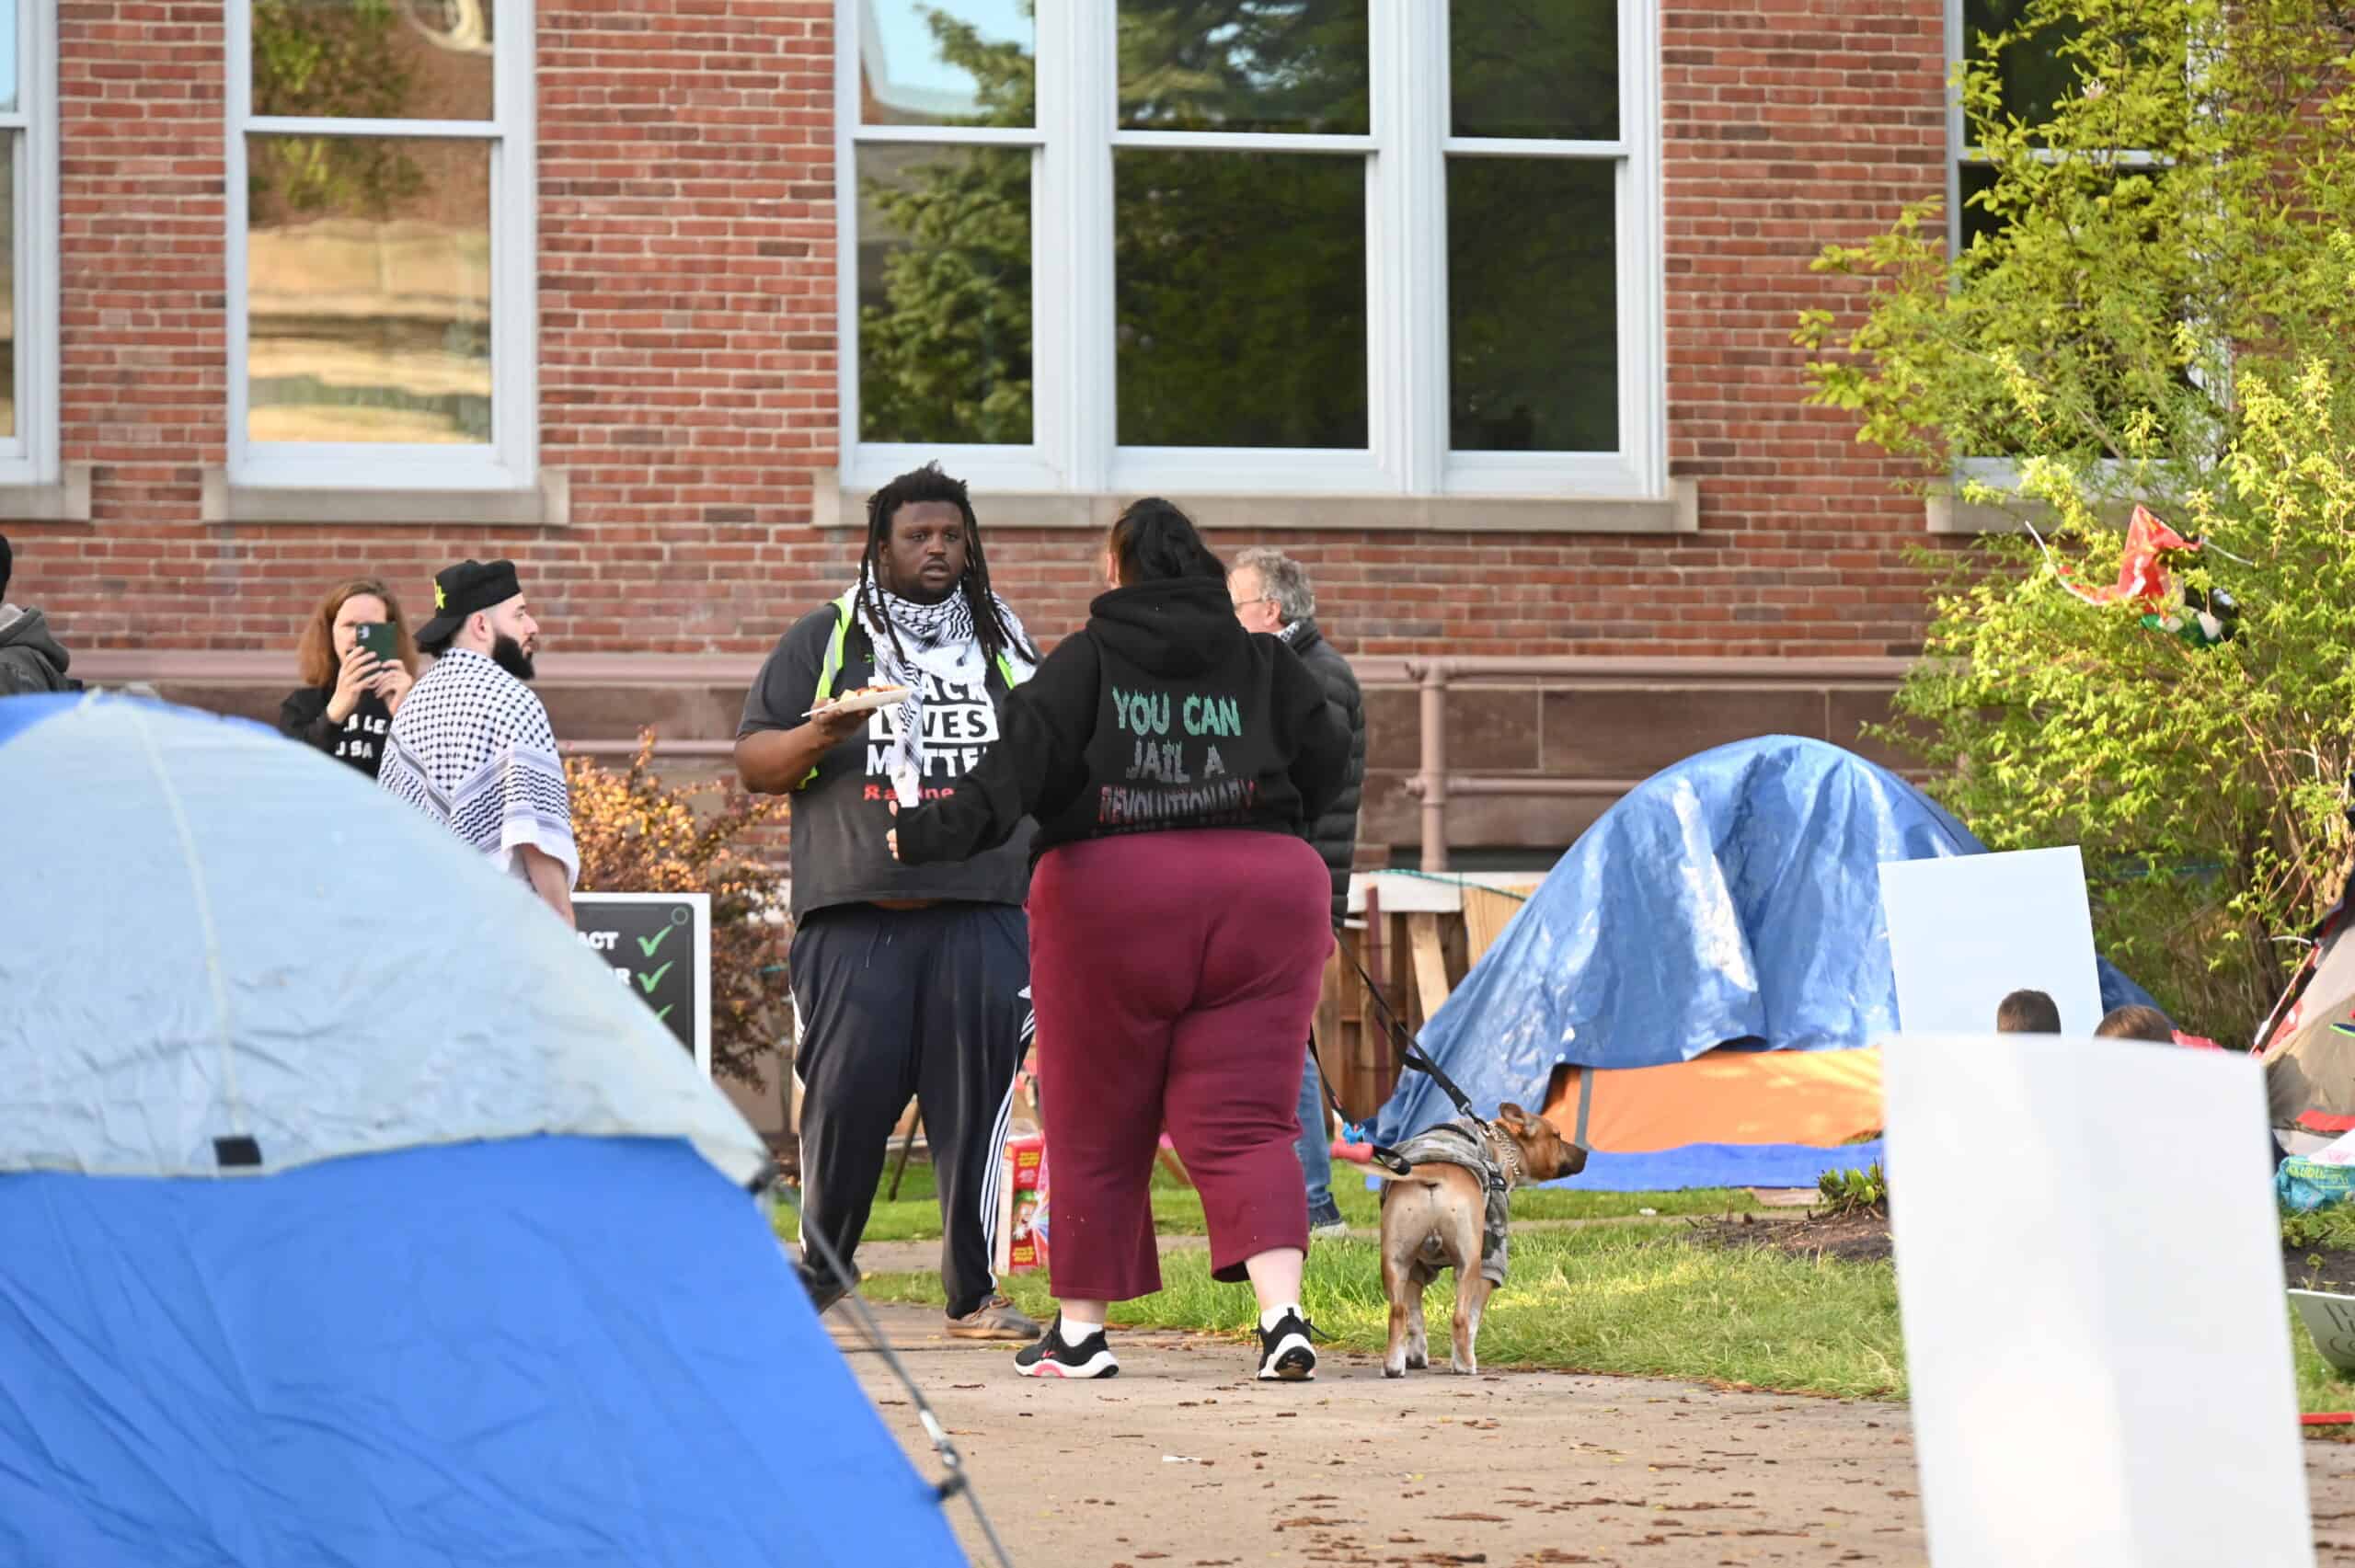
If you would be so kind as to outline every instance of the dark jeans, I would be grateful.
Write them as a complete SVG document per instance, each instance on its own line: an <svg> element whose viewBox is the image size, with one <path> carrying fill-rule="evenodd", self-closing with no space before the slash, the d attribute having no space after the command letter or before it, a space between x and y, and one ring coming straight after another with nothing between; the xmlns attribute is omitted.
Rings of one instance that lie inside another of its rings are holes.
<svg viewBox="0 0 2355 1568"><path fill-rule="evenodd" d="M1312 1047L1304 1066L1297 1112L1300 1132L1297 1151L1304 1174L1308 1208L1313 1219L1335 1207L1331 1192L1331 1148L1320 1077Z"/></svg>

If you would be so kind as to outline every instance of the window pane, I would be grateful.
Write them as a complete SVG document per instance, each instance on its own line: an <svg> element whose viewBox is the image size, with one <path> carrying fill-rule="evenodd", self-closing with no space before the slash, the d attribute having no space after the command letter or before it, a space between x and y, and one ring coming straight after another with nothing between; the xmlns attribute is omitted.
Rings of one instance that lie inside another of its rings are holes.
<svg viewBox="0 0 2355 1568"><path fill-rule="evenodd" d="M260 116L485 120L494 118L493 23L496 0L252 0L252 111Z"/></svg>
<svg viewBox="0 0 2355 1568"><path fill-rule="evenodd" d="M1456 158L1449 162L1448 201L1452 447L1463 451L1612 452L1619 445L1614 160Z"/></svg>
<svg viewBox="0 0 2355 1568"><path fill-rule="evenodd" d="M14 181L14 137L0 137L0 439L13 438L18 433L16 414L17 349L15 309L14 233L17 212Z"/></svg>
<svg viewBox="0 0 2355 1568"><path fill-rule="evenodd" d="M1119 0L1120 124L1131 129L1361 134L1369 132L1368 0Z"/></svg>
<svg viewBox="0 0 2355 1568"><path fill-rule="evenodd" d="M1998 62L2005 113L2032 126L2049 119L2056 103L2076 91L2074 70L2056 54L2058 47L2071 32L2064 24L2046 27L2031 38L2005 51ZM1982 35L1998 34L2019 24L2028 7L2028 0L1964 0L1963 20L1966 54L1972 63L1986 59Z"/></svg>
<svg viewBox="0 0 2355 1568"><path fill-rule="evenodd" d="M1363 449L1368 443L1364 159L1308 155L1120 151L1115 152L1118 440L1127 445Z"/></svg>
<svg viewBox="0 0 2355 1568"><path fill-rule="evenodd" d="M18 0L0 0L0 113L16 112L22 107L18 96L19 69L17 57L18 32Z"/></svg>
<svg viewBox="0 0 2355 1568"><path fill-rule="evenodd" d="M1451 0L1450 34L1453 133L1459 136L1615 141L1619 133L1617 0Z"/></svg>
<svg viewBox="0 0 2355 1568"><path fill-rule="evenodd" d="M1032 440L1031 155L1028 149L865 145L857 150L860 438L868 441L1025 444Z"/></svg>
<svg viewBox="0 0 2355 1568"><path fill-rule="evenodd" d="M1959 237L1961 249L1968 250L1975 240L1982 236L1992 237L2001 232L2007 221L1992 214L1974 202L1973 198L1992 188L1995 182L1995 170L1989 166L1966 163L1959 166Z"/></svg>
<svg viewBox="0 0 2355 1568"><path fill-rule="evenodd" d="M248 438L254 441L487 442L492 439L490 145L488 142L250 135L247 268Z"/></svg>
<svg viewBox="0 0 2355 1568"><path fill-rule="evenodd" d="M862 121L870 124L1031 126L1034 122L1035 32L1031 0L864 0L859 8Z"/></svg>

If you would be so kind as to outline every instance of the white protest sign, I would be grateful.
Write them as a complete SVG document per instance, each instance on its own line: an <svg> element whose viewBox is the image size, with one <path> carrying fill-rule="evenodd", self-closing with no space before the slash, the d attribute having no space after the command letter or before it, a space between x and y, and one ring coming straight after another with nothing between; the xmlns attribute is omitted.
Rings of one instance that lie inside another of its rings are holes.
<svg viewBox="0 0 2355 1568"><path fill-rule="evenodd" d="M2355 1298L2329 1292L2292 1289L2288 1293L2318 1351L2334 1368L2342 1373L2355 1372Z"/></svg>
<svg viewBox="0 0 2355 1568"><path fill-rule="evenodd" d="M1879 867L1901 1027L1908 1033L1992 1033L2001 1000L2017 989L2043 990L2057 1003L2063 1035L2090 1036L2102 1015L2090 916L2079 851L2072 847L1886 863Z"/></svg>
<svg viewBox="0 0 2355 1568"><path fill-rule="evenodd" d="M2142 1043L2020 1035L1960 1037L1905 1035L1883 1045L1890 1205L1916 1448L1931 1558L1938 1568L2308 1568L2314 1559L2277 1223L2269 1178L2257 1136L2266 1116L2259 1070L2245 1057Z"/></svg>

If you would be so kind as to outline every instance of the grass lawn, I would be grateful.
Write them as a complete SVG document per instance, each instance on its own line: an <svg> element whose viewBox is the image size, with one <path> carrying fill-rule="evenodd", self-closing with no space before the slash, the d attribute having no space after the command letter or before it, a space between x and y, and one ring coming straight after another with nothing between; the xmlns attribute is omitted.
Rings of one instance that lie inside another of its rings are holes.
<svg viewBox="0 0 2355 1568"><path fill-rule="evenodd" d="M1586 1192L1572 1189L1532 1188L1512 1194L1512 1215L1519 1219L1602 1219L1637 1217L1647 1207L1665 1216L1716 1214L1758 1207L1745 1189L1712 1189L1649 1194ZM873 1242L936 1240L941 1232L933 1172L928 1163L911 1161L897 1200L888 1199L889 1172L879 1184L864 1240ZM1166 1235L1200 1235L1205 1230L1199 1195L1156 1166L1152 1196L1156 1228ZM1379 1194L1364 1190L1361 1175L1345 1166L1335 1172L1335 1199L1350 1224L1371 1229L1378 1225ZM790 1240L795 1233L789 1213L781 1213L776 1223L780 1234Z"/></svg>
<svg viewBox="0 0 2355 1568"><path fill-rule="evenodd" d="M1670 1226L1600 1226L1590 1229L1517 1231L1512 1240L1511 1278L1491 1299L1479 1342L1485 1369L1516 1366L1738 1384L1775 1391L1854 1398L1904 1398L1906 1380L1892 1264L1799 1260L1765 1247L1733 1252L1698 1243ZM1385 1344L1387 1314L1374 1242L1353 1240L1315 1244L1302 1293L1312 1318L1344 1348L1379 1354ZM1162 1292L1113 1309L1115 1325L1246 1334L1255 1313L1247 1287L1212 1283L1204 1253L1166 1254ZM2323 1361L2293 1314L2290 1326L2302 1410L2355 1410L2355 1390ZM861 1288L875 1300L940 1305L936 1276L912 1273L871 1276ZM1023 1274L1005 1282L1011 1296L1042 1322L1053 1311L1043 1276ZM1433 1288L1425 1304L1434 1348L1443 1366L1451 1278Z"/></svg>

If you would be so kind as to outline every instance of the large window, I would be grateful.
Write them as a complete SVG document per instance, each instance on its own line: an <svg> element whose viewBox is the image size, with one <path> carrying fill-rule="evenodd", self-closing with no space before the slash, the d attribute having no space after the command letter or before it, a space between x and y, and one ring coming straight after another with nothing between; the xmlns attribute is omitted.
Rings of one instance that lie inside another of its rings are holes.
<svg viewBox="0 0 2355 1568"><path fill-rule="evenodd" d="M2061 34L2050 27L1995 56L2004 114L2032 127L2050 118L2060 100L2077 90L2073 70L2058 52ZM1959 253L1981 236L1995 234L2001 222L1973 200L1993 185L1993 170L1972 140L1959 92L1950 83L1948 99L1950 167L1947 203L1949 241ZM1989 41L2020 26L2028 15L2028 0L1947 0L1949 76L1967 63L1975 66L1988 59Z"/></svg>
<svg viewBox="0 0 2355 1568"><path fill-rule="evenodd" d="M57 477L56 364L58 308L55 269L57 218L52 5L44 0L0 0L0 138L6 138L6 157L0 157L0 223L6 225L0 245L0 485L49 483Z"/></svg>
<svg viewBox="0 0 2355 1568"><path fill-rule="evenodd" d="M1653 496L1664 490L1652 5L1629 0L840 0L844 478L861 486L936 455L989 487L1040 490Z"/></svg>
<svg viewBox="0 0 2355 1568"><path fill-rule="evenodd" d="M2053 187L2108 202L2125 176L2144 179L2164 174L2164 162L2142 148L2124 147L2062 153L2045 145L2040 132L2064 103L2086 94L2075 64L2062 50L2074 35L2066 18L2037 24L2028 0L1947 0L1949 74L1993 64L2002 117L2027 128L2033 155L2058 170L2064 163L2074 175L2073 185ZM2074 372L2094 395L2074 419L2038 437L2022 425L1982 431L1956 465L1957 488L1971 481L2003 493L2018 490L2020 452L2058 442L2085 448L2101 472L2116 474L2124 451L2119 438L2151 389L2137 383L2131 367L2099 356L2093 345L2057 340L2076 352ZM1977 199L1996 186L1995 169L1975 139L1958 90L1948 96L1948 242L1956 256L2005 237L2016 216L1986 210ZM1929 515L1934 531L1963 532L2012 527L2016 497L2004 506L1960 502L1934 497ZM2198 310L2187 300L2182 318L2196 322ZM1990 52L1997 40L2008 40L1999 52Z"/></svg>
<svg viewBox="0 0 2355 1568"><path fill-rule="evenodd" d="M535 455L531 12L528 0L231 0L228 157L231 476L239 483L357 488L523 488L533 481Z"/></svg>

